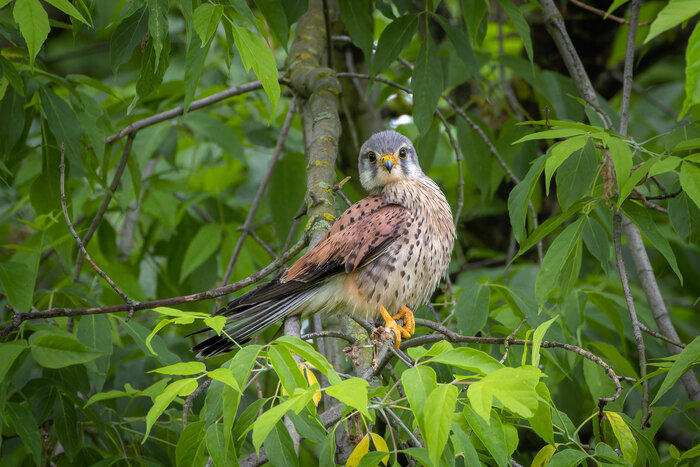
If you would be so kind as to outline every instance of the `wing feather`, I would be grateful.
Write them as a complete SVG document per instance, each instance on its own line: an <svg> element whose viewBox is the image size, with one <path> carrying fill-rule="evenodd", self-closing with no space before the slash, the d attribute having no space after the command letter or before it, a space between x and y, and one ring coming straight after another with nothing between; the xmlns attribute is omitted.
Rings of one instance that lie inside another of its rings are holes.
<svg viewBox="0 0 700 467"><path fill-rule="evenodd" d="M402 206L391 204L383 204L372 198L360 201L347 210L338 220L329 233L317 246L293 264L282 278L282 282L309 282L318 280L342 271L348 273L371 262L385 252L395 239L405 233L407 224L411 216Z"/></svg>

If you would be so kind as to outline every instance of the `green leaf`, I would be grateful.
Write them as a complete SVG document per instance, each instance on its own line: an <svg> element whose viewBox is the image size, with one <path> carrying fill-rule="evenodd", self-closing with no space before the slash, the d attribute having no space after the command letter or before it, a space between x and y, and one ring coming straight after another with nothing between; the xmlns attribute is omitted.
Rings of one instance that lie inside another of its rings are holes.
<svg viewBox="0 0 700 467"><path fill-rule="evenodd" d="M13 261L0 262L0 282L9 305L21 312L28 312L31 307L36 276L26 264Z"/></svg>
<svg viewBox="0 0 700 467"><path fill-rule="evenodd" d="M534 161L525 177L511 191L508 198L508 212L513 230L513 234L518 243L522 243L525 236L526 214L528 203L538 185L539 177L543 170L546 159L545 157L540 157Z"/></svg>
<svg viewBox="0 0 700 467"><path fill-rule="evenodd" d="M590 205L591 201L579 201L579 202L569 207L566 211L548 219L537 227L527 238L521 245L519 250L513 259L516 259L538 243L540 241L559 227L564 222Z"/></svg>
<svg viewBox="0 0 700 467"><path fill-rule="evenodd" d="M691 18L700 12L700 3L694 0L671 0L658 14L651 25L647 36L643 43L646 44L660 34Z"/></svg>
<svg viewBox="0 0 700 467"><path fill-rule="evenodd" d="M235 450L233 444L229 442L227 438L229 438L224 431L223 423L216 423L209 426L206 432L206 445L215 466L235 465L238 463Z"/></svg>
<svg viewBox="0 0 700 467"><path fill-rule="evenodd" d="M669 370L651 404L655 405L660 398L672 387L674 386L680 377L684 374L695 364L697 359L700 358L700 336L698 336L682 350Z"/></svg>
<svg viewBox="0 0 700 467"><path fill-rule="evenodd" d="M290 336L282 336L273 342L283 345L301 357L312 365L318 370L322 372L328 379L331 385L335 385L341 382L341 379L324 356L314 349L312 345L296 337Z"/></svg>
<svg viewBox="0 0 700 467"><path fill-rule="evenodd" d="M296 212L304 199L306 183L306 162L304 154L296 152L285 154L277 164L273 171L268 188L269 192L268 202L273 221L274 230L279 238L286 238L294 222L290 212Z"/></svg>
<svg viewBox="0 0 700 467"><path fill-rule="evenodd" d="M563 211L567 210L578 201L588 194L597 172L598 162L595 147L590 138L582 149L576 151L561 164L556 172L556 181L557 197Z"/></svg>
<svg viewBox="0 0 700 467"><path fill-rule="evenodd" d="M649 169L649 175L650 177L654 176L674 170L675 170L682 160L682 159L676 156L671 156L661 159L657 159L655 164Z"/></svg>
<svg viewBox="0 0 700 467"><path fill-rule="evenodd" d="M219 224L204 224L197 232L189 243L182 263L180 277L180 283L211 256L220 246L223 233L223 227Z"/></svg>
<svg viewBox="0 0 700 467"><path fill-rule="evenodd" d="M549 191L550 182L555 170L572 154L577 151L582 150L588 141L588 136L580 135L558 143L552 147L552 151L545 164L545 188L547 196Z"/></svg>
<svg viewBox="0 0 700 467"><path fill-rule="evenodd" d="M418 19L416 15L410 14L398 18L389 24L383 31L378 41L373 63L373 74L379 74L385 71L394 61L398 56L409 44L417 27Z"/></svg>
<svg viewBox="0 0 700 467"><path fill-rule="evenodd" d="M474 335L483 329L486 324L488 318L490 298L490 290L488 285L473 281L468 281L461 293L457 301L455 316L457 321L457 329L460 334L465 335Z"/></svg>
<svg viewBox="0 0 700 467"><path fill-rule="evenodd" d="M496 415L492 414L489 421L484 420L480 415L478 415L470 405L465 405L463 413L473 432L491 454L492 457L499 467L505 467L509 465L509 457L504 430L501 421Z"/></svg>
<svg viewBox="0 0 700 467"><path fill-rule="evenodd" d="M457 397L459 392L456 386L447 384L443 384L431 391L426 400L424 413L431 414L424 419L425 432L422 433L429 454L432 465L438 465L438 462L447 443L449 437L451 421L455 408Z"/></svg>
<svg viewBox="0 0 700 467"><path fill-rule="evenodd" d="M30 65L33 69L35 59L50 31L48 15L38 0L16 0L13 9L13 16L19 27L20 32L27 45L30 61Z"/></svg>
<svg viewBox="0 0 700 467"><path fill-rule="evenodd" d="M541 373L537 367L521 367L517 368L505 367L488 374L481 380L470 385L467 394L471 402L473 397L480 402L478 414L487 422L490 409L489 397L493 396L497 398L504 407L513 413L524 418L532 418L538 406L538 397L536 389Z"/></svg>
<svg viewBox="0 0 700 467"><path fill-rule="evenodd" d="M580 465L582 461L588 457L586 453L579 450L571 449L566 449L556 453L551 457L550 462L546 465L553 467L572 467Z"/></svg>
<svg viewBox="0 0 700 467"><path fill-rule="evenodd" d="M512 22L522 41L531 64L533 63L533 49L532 40L530 34L530 28L522 13L518 7L513 4L510 0L499 0L499 3Z"/></svg>
<svg viewBox="0 0 700 467"><path fill-rule="evenodd" d="M372 60L372 52L373 34L372 29L373 23L371 15L372 10L369 0L339 0L340 16L350 35L354 44L362 50L365 57L366 63L370 64Z"/></svg>
<svg viewBox="0 0 700 467"><path fill-rule="evenodd" d="M544 303L547 299L554 288L561 273L571 259L572 254L579 244L581 240L580 236L586 218L582 216L563 230L552 243L548 249L543 259L542 265L537 275L535 283L535 296L538 303Z"/></svg>
<svg viewBox="0 0 700 467"><path fill-rule="evenodd" d="M149 373L157 373L171 375L195 375L200 374L206 372L206 367L204 363L200 362L180 362L175 364L164 367L159 368L149 371Z"/></svg>
<svg viewBox="0 0 700 467"><path fill-rule="evenodd" d="M82 140L84 134L75 114L72 108L49 88L44 85L39 88L41 100L41 107L48 123L48 127L55 137L59 146L64 142L66 155L71 162L77 166L82 165L81 158L84 148Z"/></svg>
<svg viewBox="0 0 700 467"><path fill-rule="evenodd" d="M618 187L622 187L630 176L633 160L632 152L627 144L621 139L613 137L608 141L607 145L610 151L610 155L613 161L617 180Z"/></svg>
<svg viewBox="0 0 700 467"><path fill-rule="evenodd" d="M206 57L211 45L211 41L207 42L203 48L199 46L200 42L198 37L188 34L185 58L185 70L184 77L185 87L184 112L187 113L192 102L202 73Z"/></svg>
<svg viewBox="0 0 700 467"><path fill-rule="evenodd" d="M338 382L325 389L326 393L347 405L356 409L368 418L372 419L367 407L367 394L368 382L364 379L354 377Z"/></svg>
<svg viewBox="0 0 700 467"><path fill-rule="evenodd" d="M607 270L608 264L610 257L610 243L608 235L598 221L591 217L587 217L582 233L582 238L586 246L591 253L601 264L604 270Z"/></svg>
<svg viewBox="0 0 700 467"><path fill-rule="evenodd" d="M32 456L36 465L42 465L42 445L38 425L31 413L26 407L14 402L6 402L3 418L7 417L11 421L15 431L20 438L23 444Z"/></svg>
<svg viewBox="0 0 700 467"><path fill-rule="evenodd" d="M682 162L680 173L680 183L682 188L689 198L694 201L697 206L700 207L700 168L689 162Z"/></svg>
<svg viewBox="0 0 700 467"><path fill-rule="evenodd" d="M231 369L227 368L218 368L207 373L207 376L215 380L220 381L224 383L233 389L240 392L240 389L236 380L233 375Z"/></svg>
<svg viewBox="0 0 700 467"><path fill-rule="evenodd" d="M668 205L669 217L674 229L682 239L688 242L697 242L697 239L700 238L700 209L689 197L686 193L680 193L679 195L669 200Z"/></svg>
<svg viewBox="0 0 700 467"><path fill-rule="evenodd" d="M7 78L9 82L15 90L18 95L24 96L24 83L12 62L5 58L0 55L0 64L2 68L3 72L3 78ZM20 115L12 114L18 117Z"/></svg>
<svg viewBox="0 0 700 467"><path fill-rule="evenodd" d="M677 263L675 255L666 237L661 232L651 216L648 210L633 202L629 201L623 204L622 209L624 212L634 223L653 245L666 259L678 278L681 284L683 284L683 277Z"/></svg>
<svg viewBox="0 0 700 467"><path fill-rule="evenodd" d="M528 419L531 427L543 440L551 444L555 444L552 422L551 397L548 389L544 382L541 381L536 384L536 391L539 397L537 409L535 411L534 415Z"/></svg>
<svg viewBox="0 0 700 467"><path fill-rule="evenodd" d="M258 25L252 11L248 5L246 0L228 0L228 2L235 11L244 19L248 22L248 24L257 28L259 32L263 33L258 26Z"/></svg>
<svg viewBox="0 0 700 467"><path fill-rule="evenodd" d="M28 349L27 342L23 340L17 340L19 341L12 342L0 343L0 381L4 381L7 374L15 360L27 349Z"/></svg>
<svg viewBox="0 0 700 467"><path fill-rule="evenodd" d="M678 117L679 121L684 116L691 107L700 103L700 27L697 23L688 41L686 52L685 89L685 96L682 109Z"/></svg>
<svg viewBox="0 0 700 467"><path fill-rule="evenodd" d="M110 62L113 70L123 63L129 60L135 48L141 44L144 37L148 31L149 14L149 10L144 6L126 18L115 28L110 41Z"/></svg>
<svg viewBox="0 0 700 467"><path fill-rule="evenodd" d="M205 420L190 423L184 428L177 439L177 444L175 450L176 466L199 466L207 464L207 457L205 453L206 439Z"/></svg>
<svg viewBox="0 0 700 467"><path fill-rule="evenodd" d="M513 142L512 144L517 144L532 140L552 139L561 138L568 138L580 135L585 135L588 131L578 128L564 128L562 129L557 129L547 130L527 135Z"/></svg>
<svg viewBox="0 0 700 467"><path fill-rule="evenodd" d="M532 359L532 367L539 367L540 354L540 350L542 341L547 330L554 322L559 316L555 316L555 317L539 325L535 330L533 334Z"/></svg>
<svg viewBox="0 0 700 467"><path fill-rule="evenodd" d="M149 330L135 320L126 321L123 317L116 317L124 328L144 354L150 355L152 351L156 356L156 358L161 364L166 365L177 363L181 359L171 351L160 336L154 335L151 341L152 347L146 345L146 341L149 336Z"/></svg>
<svg viewBox="0 0 700 467"><path fill-rule="evenodd" d="M81 22L90 27L92 22L88 22L85 18L68 0L46 0L47 2L63 12Z"/></svg>
<svg viewBox="0 0 700 467"><path fill-rule="evenodd" d="M84 407L87 407L93 403L105 400L109 400L117 398L125 397L129 397L131 396L128 392L116 390L109 390L109 391L97 393L95 394L85 403Z"/></svg>
<svg viewBox="0 0 700 467"><path fill-rule="evenodd" d="M152 45L155 52L155 62L152 68L158 69L161 54L164 48L163 44L165 40L169 40L169 26L167 14L168 12L168 0L147 0L147 6L149 11L148 20L148 29Z"/></svg>
<svg viewBox="0 0 700 467"><path fill-rule="evenodd" d="M202 46L203 47L215 33L220 22L223 11L223 5L215 5L208 3L203 3L195 9L193 16L193 26L195 31L199 36Z"/></svg>
<svg viewBox="0 0 700 467"><path fill-rule="evenodd" d="M32 356L37 363L42 366L48 368L63 368L72 365L85 363L106 354L90 348L82 343L72 334L56 329L56 331L41 330L32 334L29 340Z"/></svg>
<svg viewBox="0 0 700 467"><path fill-rule="evenodd" d="M168 385L155 399L153 405L149 410L146 416L146 431L142 440L142 445L147 440L152 427L160 416L175 398L179 395L183 397L188 395L194 391L197 387L197 378L184 378L186 379L177 380ZM204 421L196 423L206 423Z"/></svg>
<svg viewBox="0 0 700 467"><path fill-rule="evenodd" d="M227 321L227 316L215 316L204 318L204 323L217 333L217 335L221 335L221 333Z"/></svg>
<svg viewBox="0 0 700 467"><path fill-rule="evenodd" d="M335 464L336 442L335 444L335 429L330 429L323 443L321 448L321 452L319 456L319 465L322 466L328 465L329 466Z"/></svg>
<svg viewBox="0 0 700 467"><path fill-rule="evenodd" d="M417 56L411 82L411 87L413 95L413 115L415 123L420 133L424 133L429 129L443 89L443 76L442 65L438 55L436 46L429 34L422 43Z"/></svg>
<svg viewBox="0 0 700 467"><path fill-rule="evenodd" d="M304 388L308 387L308 383L299 368L290 351L285 346L279 345L272 345L268 350L268 357L284 388L288 394L293 394L297 388Z"/></svg>
<svg viewBox="0 0 700 467"><path fill-rule="evenodd" d="M77 412L71 399L60 392L54 407L54 421L56 434L68 457L72 461L82 446L80 437Z"/></svg>
<svg viewBox="0 0 700 467"><path fill-rule="evenodd" d="M636 441L630 429L622 418L618 413L610 411L605 411L608 420L619 443L624 459L628 460L631 464L634 464L637 458L637 453L638 449Z"/></svg>
<svg viewBox="0 0 700 467"><path fill-rule="evenodd" d="M446 18L439 15L434 16L439 22L442 28L444 29L458 56L465 66L468 74L463 79L474 77L478 79L480 78L479 74L480 64L474 52L467 34L459 28L452 26Z"/></svg>
<svg viewBox="0 0 700 467"><path fill-rule="evenodd" d="M492 357L484 352L467 347L459 347L436 356L428 360L427 363L442 363L471 371L479 374L486 375L502 368L502 364Z"/></svg>
<svg viewBox="0 0 700 467"><path fill-rule="evenodd" d="M257 452L265 439L277 423L287 412L291 410L298 413L309 403L318 389L318 385L314 384L312 387L305 391L294 395L287 400L277 405L266 411L256 419L253 425L253 444Z"/></svg>
<svg viewBox="0 0 700 467"><path fill-rule="evenodd" d="M193 130L197 138L202 138L218 145L223 151L239 160L240 162L247 163L245 158L243 145L235 131L221 120L201 111L200 112L190 113L184 118L184 123Z"/></svg>
<svg viewBox="0 0 700 467"><path fill-rule="evenodd" d="M251 67L260 81L271 103L273 108L270 116L274 116L281 91L278 80L279 76L275 59L270 49L260 37L250 30L231 24L235 43L247 72Z"/></svg>
<svg viewBox="0 0 700 467"><path fill-rule="evenodd" d="M273 34L278 41L286 50L288 47L288 42L289 26L286 13L283 4L283 0L254 0L256 5L265 18L265 19Z"/></svg>
<svg viewBox="0 0 700 467"><path fill-rule="evenodd" d="M138 103L138 99L147 96L161 85L165 72L169 65L170 49L170 40L168 34L159 45L163 48L163 52L159 54L157 50L155 41L149 41L141 58L141 64L139 76L136 86L137 95L132 102L126 112L130 113L134 106Z"/></svg>
<svg viewBox="0 0 700 467"><path fill-rule="evenodd" d="M656 162L652 159L649 159L636 168L631 175L620 188L618 195L618 199L617 203L618 207L622 204L632 191L647 175L650 168Z"/></svg>
<svg viewBox="0 0 700 467"><path fill-rule="evenodd" d="M273 467L295 467L299 465L299 457L296 453L294 447L294 443L288 430L282 421L278 421L267 436L264 442L265 452Z"/></svg>
<svg viewBox="0 0 700 467"><path fill-rule="evenodd" d="M434 390L437 386L437 377L435 371L431 368L425 365L419 365L404 371L401 377L402 384L410 405L420 426L422 426L422 414L424 409L428 394Z"/></svg>

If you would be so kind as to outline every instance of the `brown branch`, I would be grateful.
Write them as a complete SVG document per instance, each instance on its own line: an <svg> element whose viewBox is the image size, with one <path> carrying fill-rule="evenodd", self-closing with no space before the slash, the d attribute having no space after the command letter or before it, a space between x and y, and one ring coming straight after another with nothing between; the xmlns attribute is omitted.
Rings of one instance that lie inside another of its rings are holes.
<svg viewBox="0 0 700 467"><path fill-rule="evenodd" d="M510 347L510 343L511 341L520 329L522 326L527 320L527 318L524 318L516 328L506 339L504 343L504 353L501 359L500 358L500 363L504 363L506 361L509 351Z"/></svg>
<svg viewBox="0 0 700 467"><path fill-rule="evenodd" d="M87 245L97 229L103 218L112 199L114 194L118 188L131 151L134 138L134 134L130 134L126 142L120 159L116 167L114 177L104 198L98 210L82 240L83 244ZM82 267L84 253L80 250L78 254L73 280L74 282L78 281Z"/></svg>
<svg viewBox="0 0 700 467"><path fill-rule="evenodd" d="M228 264L223 280L224 285L229 282L235 264L242 248L244 242L251 229L256 214L275 167L280 157L295 114L296 107L295 100L292 99L273 153L266 172L263 177L258 187L256 194L242 228L242 232L238 240Z"/></svg>
<svg viewBox="0 0 700 467"><path fill-rule="evenodd" d="M63 213L68 227L80 250L97 274L104 279L121 298L126 302L131 310L137 303L128 297L114 282L92 259L88 253L83 243L77 234L73 226L68 213L65 191L65 151L64 142L61 145L61 161L59 166L60 172L60 197Z"/></svg>
<svg viewBox="0 0 700 467"><path fill-rule="evenodd" d="M322 331L317 331L305 334L301 336L301 340L308 340L325 338L330 337L334 337L346 340L351 344L356 342L355 338L348 334L339 331L329 330Z"/></svg>
<svg viewBox="0 0 700 467"><path fill-rule="evenodd" d="M571 3L581 8L594 13L604 18L605 19L609 19L616 22L620 24L632 24L636 26L642 27L650 25L652 21L649 21L641 23L637 23L638 17L629 21L623 18L610 14L605 11L586 4L578 0L570 0Z"/></svg>
<svg viewBox="0 0 700 467"><path fill-rule="evenodd" d="M452 342L459 342L483 344L497 344L504 345L508 338L481 337L471 336L464 336L452 331L441 324L420 318L416 318L416 324L427 327L439 333L425 336L416 337L402 342L401 348L408 348L430 342L435 342L443 339ZM599 405L605 406L606 404L615 400L619 397L622 391L622 387L620 383L620 378L611 366L607 364L598 356L577 346L554 341L542 341L541 348L559 348L574 352L592 361L602 367L608 376L616 386L616 390L614 394L608 397L603 397L599 398ZM514 339L510 339L510 345L532 345L532 340Z"/></svg>
<svg viewBox="0 0 700 467"><path fill-rule="evenodd" d="M658 332L651 329L641 322L640 323L640 329L650 335L666 342L680 349L686 348L686 344L673 340Z"/></svg>
<svg viewBox="0 0 700 467"><path fill-rule="evenodd" d="M215 298L232 293L257 282L276 270L290 259L298 254L308 243L308 239L305 235L300 241L263 269L235 283L194 294L141 302L134 305L113 305L101 307L92 307L72 309L64 308L55 308L42 312L20 313L15 311L12 323L4 327L0 333L0 337L4 337L19 326L23 321L38 319L46 319L60 317L80 316L98 314L105 314L129 311L133 309L135 311L160 307L167 307Z"/></svg>
<svg viewBox="0 0 700 467"><path fill-rule="evenodd" d="M646 351L641 330L627 276L626 268L623 260L622 253L621 239L622 231L622 212L616 211L613 218L614 228L614 243L617 266L627 306L630 316L634 335L637 345L637 350L640 368L640 377L643 379L642 384L642 419L646 419L649 409L649 390L648 381L644 379L647 373Z"/></svg>
<svg viewBox="0 0 700 467"><path fill-rule="evenodd" d="M212 378L206 378L193 392L188 395L184 404L182 408L182 423L184 428L188 422L188 415L190 408L194 401L212 382Z"/></svg>
<svg viewBox="0 0 700 467"><path fill-rule="evenodd" d="M135 133L142 129L164 121L183 115L184 106L179 106L174 108L131 123L119 132L106 138L105 142L109 144L128 135ZM258 81L253 81L213 94L204 98L193 101L189 108L188 112L194 111L200 109L229 98L257 90L262 89L262 84ZM284 77L280 77L278 82L285 84L288 80Z"/></svg>

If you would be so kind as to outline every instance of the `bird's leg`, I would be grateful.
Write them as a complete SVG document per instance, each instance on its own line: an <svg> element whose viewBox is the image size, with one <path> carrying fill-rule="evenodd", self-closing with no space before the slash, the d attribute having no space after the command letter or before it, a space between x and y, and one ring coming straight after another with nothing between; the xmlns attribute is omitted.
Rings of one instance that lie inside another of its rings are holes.
<svg viewBox="0 0 700 467"><path fill-rule="evenodd" d="M415 321L411 310L404 306L398 314L393 317L388 313L385 307L380 305L380 312L385 322L385 328L390 330L395 334L394 346L397 350L400 345L402 336L406 338L410 337L415 332ZM401 327L394 319L400 319L403 318L405 325Z"/></svg>

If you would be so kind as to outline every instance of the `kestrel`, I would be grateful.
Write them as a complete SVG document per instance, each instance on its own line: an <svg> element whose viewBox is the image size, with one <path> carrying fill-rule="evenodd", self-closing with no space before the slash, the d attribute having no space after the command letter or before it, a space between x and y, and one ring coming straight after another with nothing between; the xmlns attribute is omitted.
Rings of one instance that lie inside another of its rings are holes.
<svg viewBox="0 0 700 467"><path fill-rule="evenodd" d="M360 182L370 195L345 210L317 245L298 260L279 278L263 284L230 302L215 314L228 316L227 328L221 336L213 336L196 345L193 349L206 357L223 353L286 316L300 314L304 316L314 313L345 313L373 321L380 316L385 320L385 327L393 331L397 349L402 337L410 337L416 328L412 310L427 302L441 279L447 273L455 238L455 231L450 206L437 184L423 173L414 147L409 139L393 130L373 134L362 146L359 157ZM400 326L396 319L403 319L404 325ZM392 317L387 310L394 310Z"/></svg>

